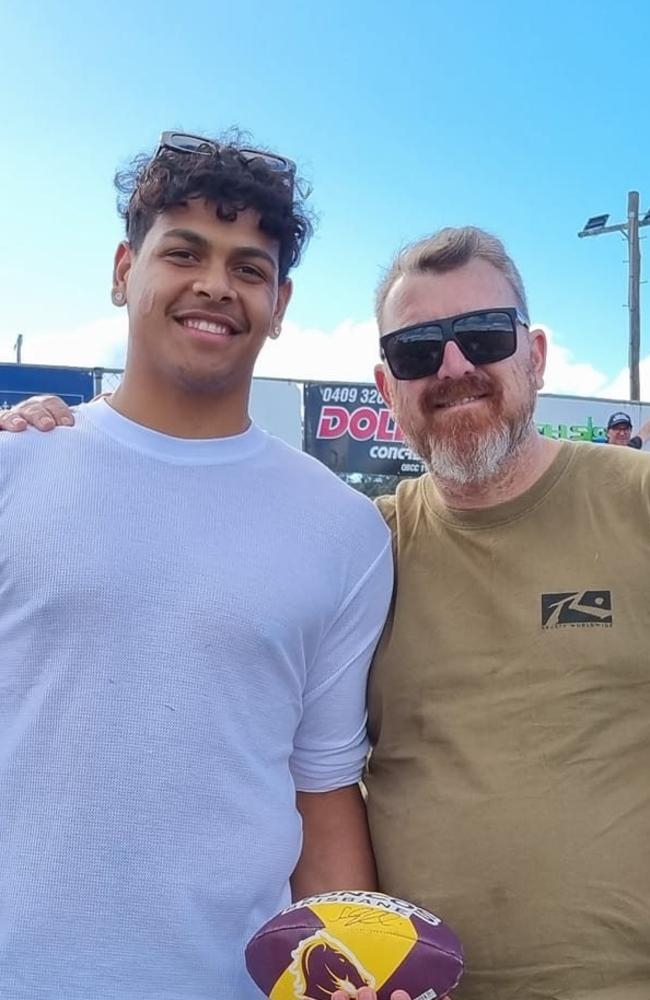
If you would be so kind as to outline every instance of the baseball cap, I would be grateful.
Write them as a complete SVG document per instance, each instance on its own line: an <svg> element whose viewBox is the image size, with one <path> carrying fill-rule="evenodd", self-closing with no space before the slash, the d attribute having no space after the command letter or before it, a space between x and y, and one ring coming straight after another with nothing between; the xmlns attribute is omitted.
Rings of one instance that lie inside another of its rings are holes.
<svg viewBox="0 0 650 1000"><path fill-rule="evenodd" d="M632 426L632 422L630 416L623 412L614 412L609 418L607 425L607 431L617 425L625 425L631 428Z"/></svg>

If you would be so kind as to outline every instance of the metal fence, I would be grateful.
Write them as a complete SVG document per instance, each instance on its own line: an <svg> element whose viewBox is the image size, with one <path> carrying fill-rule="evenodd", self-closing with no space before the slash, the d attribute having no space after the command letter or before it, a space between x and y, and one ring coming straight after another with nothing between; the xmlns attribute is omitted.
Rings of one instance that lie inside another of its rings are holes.
<svg viewBox="0 0 650 1000"><path fill-rule="evenodd" d="M104 393L111 393L116 389L122 379L123 369L98 368L94 370L95 378L95 391L97 395Z"/></svg>

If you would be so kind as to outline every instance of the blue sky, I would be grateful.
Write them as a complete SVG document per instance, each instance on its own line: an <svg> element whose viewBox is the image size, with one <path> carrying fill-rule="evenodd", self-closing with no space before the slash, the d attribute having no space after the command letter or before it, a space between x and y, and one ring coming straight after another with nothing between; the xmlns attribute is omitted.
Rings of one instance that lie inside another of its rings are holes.
<svg viewBox="0 0 650 1000"><path fill-rule="evenodd" d="M2 232L0 360L11 360L16 332L25 336L24 360L87 364L120 360L124 320L109 305L111 255L121 234L111 184L113 170L135 153L152 148L162 128L179 127L209 135L235 123L250 130L258 142L294 157L314 187L312 203L320 218L319 229L298 272L284 346L269 345L261 373L347 378L370 375L375 356L370 304L380 269L400 244L445 224L479 224L501 235L524 273L534 319L550 328L553 347L549 389L590 393L620 388L627 355L627 246L618 235L578 241L576 233L589 215L610 211L613 222L624 219L628 189L640 190L642 210L650 209L650 133L648 129L650 6L640 2L451 2L332 1L324 4L277 2L106 5L35 3L31 0L3 13L3 85ZM642 356L650 355L650 322L642 314ZM644 391L650 397L650 361Z"/></svg>

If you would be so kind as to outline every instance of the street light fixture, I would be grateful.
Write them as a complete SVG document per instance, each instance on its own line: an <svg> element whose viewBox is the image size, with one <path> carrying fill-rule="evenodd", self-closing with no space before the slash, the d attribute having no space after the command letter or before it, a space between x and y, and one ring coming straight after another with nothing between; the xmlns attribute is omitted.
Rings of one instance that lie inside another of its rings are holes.
<svg viewBox="0 0 650 1000"><path fill-rule="evenodd" d="M609 214L604 214L589 218L582 231L582 235L588 233L604 228L609 218Z"/></svg>
<svg viewBox="0 0 650 1000"><path fill-rule="evenodd" d="M628 192L628 213L626 222L608 226L609 215L600 215L589 218L583 229L577 234L580 238L618 232L623 234L628 243L629 251L629 282L628 287L630 399L636 401L640 399L639 361L640 357L640 262L639 228L650 225L650 210L639 220L639 192Z"/></svg>

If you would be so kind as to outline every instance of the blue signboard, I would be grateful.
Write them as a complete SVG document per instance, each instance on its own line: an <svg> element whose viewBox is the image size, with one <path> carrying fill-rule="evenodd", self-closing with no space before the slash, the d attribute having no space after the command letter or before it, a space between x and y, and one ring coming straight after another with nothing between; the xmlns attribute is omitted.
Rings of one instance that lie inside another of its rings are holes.
<svg viewBox="0 0 650 1000"><path fill-rule="evenodd" d="M22 400L34 395L48 394L59 396L72 406L92 399L95 394L93 370L89 369L41 366L20 364L0 364L0 410L9 408Z"/></svg>

